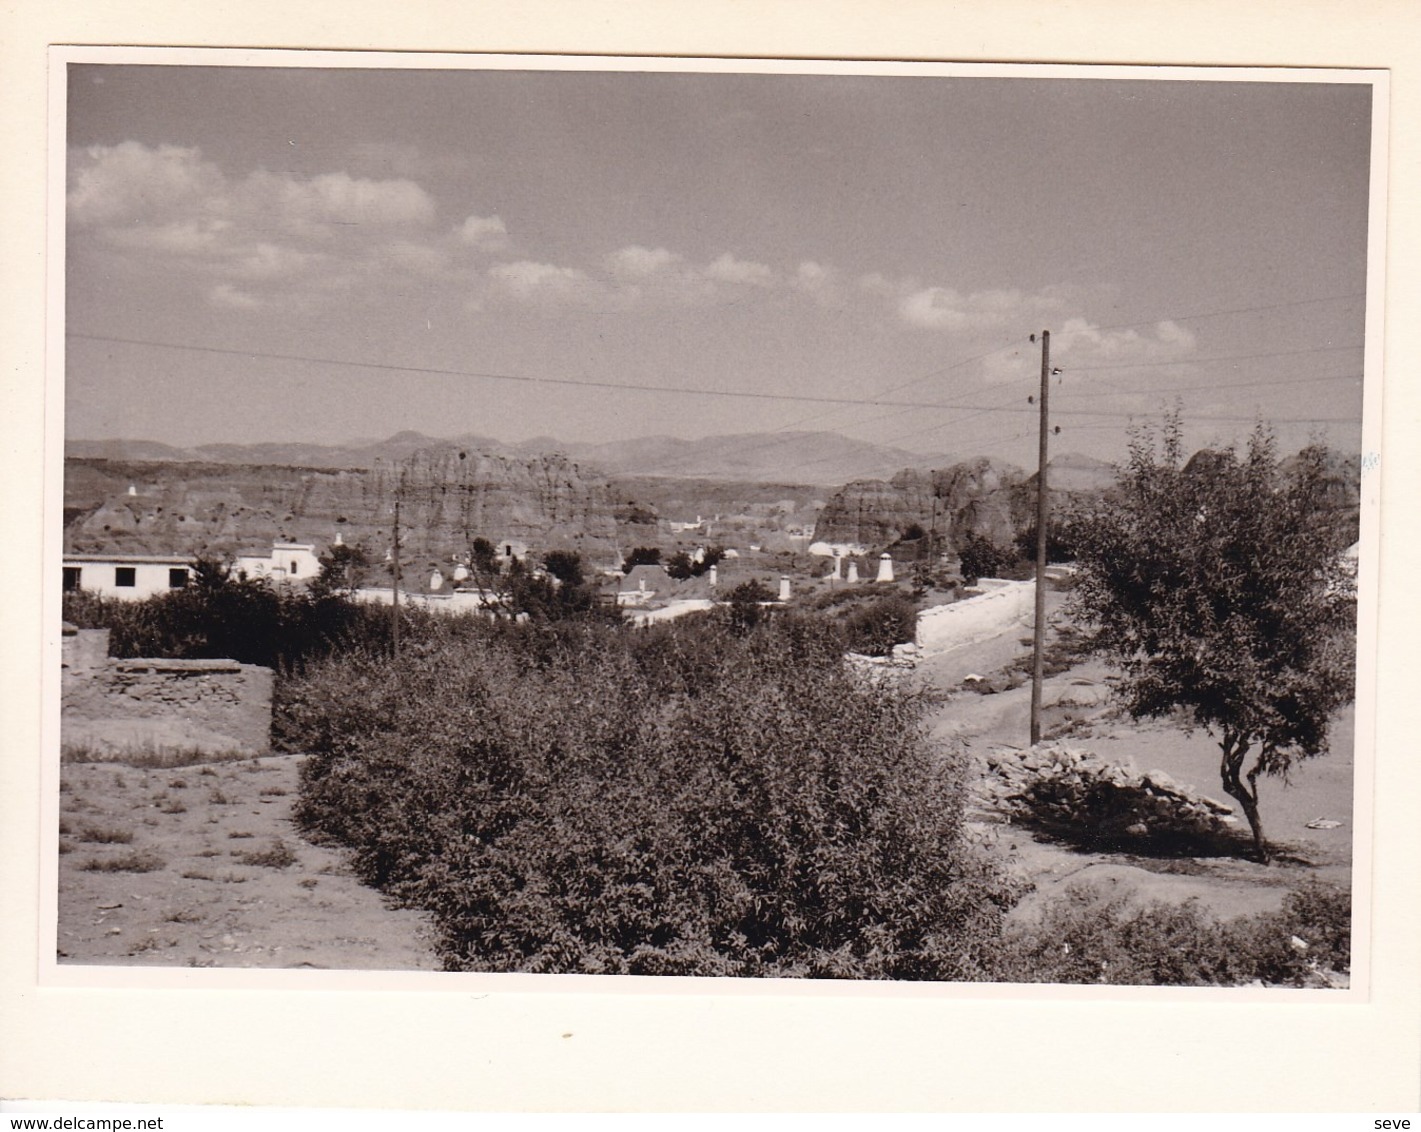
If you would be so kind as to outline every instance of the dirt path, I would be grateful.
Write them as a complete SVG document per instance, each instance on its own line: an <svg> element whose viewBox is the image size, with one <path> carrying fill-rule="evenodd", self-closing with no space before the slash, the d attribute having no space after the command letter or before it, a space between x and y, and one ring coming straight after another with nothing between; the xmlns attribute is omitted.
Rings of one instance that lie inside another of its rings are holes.
<svg viewBox="0 0 1421 1132"><path fill-rule="evenodd" d="M111 763L65 764L61 771L58 956L61 963L173 966L296 967L378 970L438 969L421 913L387 908L379 894L356 881L338 851L308 844L290 823L300 756L275 756L254 760L146 770Z"/></svg>

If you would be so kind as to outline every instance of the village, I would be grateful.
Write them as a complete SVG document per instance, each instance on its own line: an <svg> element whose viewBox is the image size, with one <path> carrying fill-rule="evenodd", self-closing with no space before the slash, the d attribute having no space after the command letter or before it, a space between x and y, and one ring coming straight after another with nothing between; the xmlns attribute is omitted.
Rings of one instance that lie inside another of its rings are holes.
<svg viewBox="0 0 1421 1132"><path fill-rule="evenodd" d="M467 555L397 557L400 543L430 545L418 532L391 528L392 542L383 555L346 543L340 529L326 542L275 540L264 553L249 545L223 560L203 562L200 555L70 552L63 557L63 589L79 615L163 602L207 585L254 587L290 603L321 595L373 612L388 627L412 617L448 623L504 621L532 630L558 606L528 602L530 590L565 597L583 591L589 617L595 609L630 629L691 625L749 608L761 616L828 617L839 628L846 663L870 679L929 693L932 731L968 754L971 821L1015 864L1017 923L1030 924L1087 878L1107 882L1112 899L1196 900L1219 916L1278 915L1289 890L1287 875L1248 864L1237 806L1211 795L1214 756L1207 738L1174 737L1122 714L1110 670L1081 649L1068 603L1078 568L1069 561L1048 564L1044 647L1051 661L1039 688L1031 681L1036 582L1030 566L1002 550L981 560L985 539L970 531L963 554L944 530L924 531L915 521L886 549L820 538L813 526L776 530L761 516L756 541L725 547L720 517L668 521L601 570L584 567L578 554L539 547L528 539L474 537ZM429 967L429 924L385 905L338 853L304 843L298 808L301 759L274 749L284 687L296 674L249 663L252 657L134 656L115 653L110 629L65 623L63 723L69 801L63 828L90 842L94 828L114 830L108 856L81 858L66 850L62 865L61 957L68 961L343 966L398 961ZM1345 887L1350 869L1350 718L1339 728L1325 773L1268 793L1268 807L1283 816L1288 867ZM82 923L83 909L102 902L108 857L123 865L158 859L131 847L143 841L169 844L161 870L169 881L129 876L126 883L169 884L175 866L183 877L171 887ZM282 914L283 906L320 908L318 924L338 906L360 926L348 948L311 936L310 921ZM247 916L222 903L223 884L253 883L262 915ZM124 798L151 792L160 814L125 824ZM183 801L195 788L243 806L203 820L206 807ZM101 806L84 800L111 767L132 767L114 778ZM143 908L149 915L181 903L183 920L141 927ZM1324 967L1311 977L1320 986L1346 985L1345 973ZM269 850L220 846L220 835L266 845ZM984 565L1011 566L1016 577L987 577ZM403 633L413 643L427 636L417 619Z"/></svg>

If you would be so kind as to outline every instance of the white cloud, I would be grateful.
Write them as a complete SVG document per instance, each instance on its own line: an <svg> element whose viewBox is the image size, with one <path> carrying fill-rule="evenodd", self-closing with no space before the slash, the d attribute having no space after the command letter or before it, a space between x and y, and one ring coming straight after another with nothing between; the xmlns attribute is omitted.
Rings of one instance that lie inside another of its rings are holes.
<svg viewBox="0 0 1421 1132"><path fill-rule="evenodd" d="M332 228L338 226L357 228L425 226L435 218L435 204L419 185L406 179L374 180L355 178L344 172L320 174L306 180L288 173L274 174L260 169L232 187L233 207L259 220L277 224L294 235L321 238L333 235Z"/></svg>
<svg viewBox="0 0 1421 1132"><path fill-rule="evenodd" d="M200 208L207 200L221 193L224 178L215 165L202 160L198 149L165 145L151 148L130 140L115 146L93 146L70 154L71 182L67 199L70 220L81 225L170 217L175 210Z"/></svg>
<svg viewBox="0 0 1421 1132"><path fill-rule="evenodd" d="M663 247L651 249L637 245L633 245L618 250L608 255L605 262L607 272L615 278L629 280L643 280L672 269L681 264L681 257Z"/></svg>
<svg viewBox="0 0 1421 1132"><path fill-rule="evenodd" d="M1052 333L1050 343L1052 364L1062 369L1061 382L1072 385L1091 385L1093 366L1121 370L1119 381L1130 382L1129 367L1133 365L1156 367L1163 363L1188 362L1197 346L1193 333L1173 322L1162 322L1142 331L1134 328L1101 329L1080 316L1063 320ZM1000 383L1032 375L1039 370L1039 346L1022 345L1022 349L990 355L983 365L984 378L990 383ZM1159 370L1178 376L1181 370Z"/></svg>
<svg viewBox="0 0 1421 1132"><path fill-rule="evenodd" d="M497 264L487 272L493 290L500 295L528 302L556 303L582 306L594 304L604 293L603 286L578 269L530 261Z"/></svg>
<svg viewBox="0 0 1421 1132"><path fill-rule="evenodd" d="M903 321L920 328L960 334L1007 328L1013 325L1027 326L1061 311L1065 300L1049 291L1028 293L1015 289L989 289L966 293L948 287L932 286L907 292L898 300L897 311Z"/></svg>
<svg viewBox="0 0 1421 1132"><path fill-rule="evenodd" d="M843 300L843 295L839 272L833 268L815 261L802 261L795 270L793 284L796 289L810 296L823 306L839 306Z"/></svg>
<svg viewBox="0 0 1421 1132"><path fill-rule="evenodd" d="M483 250L495 251L507 247L509 243L508 233L503 220L497 214L486 218L470 214L459 227L457 231L458 239L464 244Z"/></svg>
<svg viewBox="0 0 1421 1132"><path fill-rule="evenodd" d="M135 270L169 271L176 268L211 281L240 281L244 289L206 290L209 301L235 310L281 293L285 299L380 287L392 274L467 279L473 267L469 256L475 244L487 249L507 241L500 218L470 216L459 229L438 229L436 203L423 187L408 178L374 179L334 170L308 176L261 170L230 178L193 148L125 142L116 146L95 146L71 152L68 209L72 246L77 252L119 250Z"/></svg>
<svg viewBox="0 0 1421 1132"><path fill-rule="evenodd" d="M1195 350L1196 341L1193 332L1171 321L1163 321L1144 331L1133 328L1101 330L1082 318L1073 318L1066 321L1052 339L1053 354L1064 361L1070 361L1083 368L1093 364L1120 366L1143 363L1156 363L1183 360Z"/></svg>
<svg viewBox="0 0 1421 1132"><path fill-rule="evenodd" d="M777 280L774 270L766 264L736 259L731 253L724 253L708 265L704 274L710 279L717 282L735 285L744 285L766 288L774 286Z"/></svg>

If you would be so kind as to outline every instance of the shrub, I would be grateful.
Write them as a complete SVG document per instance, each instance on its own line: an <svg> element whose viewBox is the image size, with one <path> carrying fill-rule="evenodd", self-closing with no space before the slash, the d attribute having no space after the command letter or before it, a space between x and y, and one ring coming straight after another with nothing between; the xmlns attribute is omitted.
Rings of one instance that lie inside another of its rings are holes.
<svg viewBox="0 0 1421 1132"><path fill-rule="evenodd" d="M1344 974L1350 970L1350 897L1345 891L1313 882L1288 895L1281 911L1220 921L1207 915L1195 899L1179 904L1156 902L1139 908L1126 896L1106 897L1088 886L1078 886L1047 907L1039 923L1013 929L1007 935L995 969L996 977L1007 981L1133 985L1240 985L1258 982L1281 986L1332 986L1329 973Z"/></svg>
<svg viewBox="0 0 1421 1132"><path fill-rule="evenodd" d="M276 838L267 849L244 852L237 854L237 862L246 865L284 869L297 862L297 857L283 840Z"/></svg>
<svg viewBox="0 0 1421 1132"><path fill-rule="evenodd" d="M809 621L787 616L751 630L708 617L692 632L639 633L592 626L550 640L547 630L493 633L478 647L450 644L394 665L382 659L326 664L306 678L300 740L308 749L297 816L303 827L349 844L361 877L434 914L445 965L452 969L708 975L958 979L981 976L1015 892L963 831L963 759L931 746L920 721L922 703L904 691L859 680L843 665L838 638Z"/></svg>
<svg viewBox="0 0 1421 1132"><path fill-rule="evenodd" d="M899 594L892 594L858 606L842 622L845 646L853 651L873 656L887 656L896 645L915 641L917 628L917 608L914 602Z"/></svg>

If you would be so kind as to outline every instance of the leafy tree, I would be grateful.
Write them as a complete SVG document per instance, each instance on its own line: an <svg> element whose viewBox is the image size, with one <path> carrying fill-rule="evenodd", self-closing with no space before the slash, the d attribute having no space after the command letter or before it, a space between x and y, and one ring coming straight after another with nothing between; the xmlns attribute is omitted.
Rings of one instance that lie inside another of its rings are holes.
<svg viewBox="0 0 1421 1132"><path fill-rule="evenodd" d="M344 544L330 546L324 555L319 556L321 573L312 585L313 592L318 596L336 593L349 594L360 587L366 576L370 563L369 556L363 547Z"/></svg>
<svg viewBox="0 0 1421 1132"><path fill-rule="evenodd" d="M962 576L971 584L975 584L980 577L997 577L1014 562L1014 554L1010 551L999 547L983 535L974 532L968 535L959 549Z"/></svg>
<svg viewBox="0 0 1421 1132"><path fill-rule="evenodd" d="M677 551L667 562L665 566L667 574L674 580L683 580L688 579L698 573L697 566L685 551Z"/></svg>
<svg viewBox="0 0 1421 1132"><path fill-rule="evenodd" d="M484 577L497 574L499 570L499 566L496 548L493 543L483 537L476 537L470 545L471 566L477 576Z"/></svg>
<svg viewBox="0 0 1421 1132"><path fill-rule="evenodd" d="M727 596L730 625L738 631L748 631L758 624L767 616L762 607L762 603L773 601L776 595L766 586L756 579L750 579L736 586Z"/></svg>
<svg viewBox="0 0 1421 1132"><path fill-rule="evenodd" d="M1135 718L1182 714L1219 740L1223 789L1244 809L1260 860L1269 856L1259 812L1258 776L1285 775L1296 762L1324 751L1331 717L1353 694L1355 590L1341 559L1348 532L1335 507L1328 506L1327 451L1315 444L1281 469L1272 432L1260 424L1241 457L1232 451L1201 453L1185 464L1179 413L1165 419L1159 451L1152 431L1140 430L1132 436L1130 455L1112 499L1075 525L1077 561L1082 570L1074 607L1091 628L1091 645L1121 667L1123 702Z"/></svg>
<svg viewBox="0 0 1421 1132"><path fill-rule="evenodd" d="M1053 515L1047 526L1047 562L1059 563L1073 560L1076 554L1068 519ZM1014 549L1019 560L1034 564L1037 551L1037 524L1033 521L1015 538Z"/></svg>
<svg viewBox="0 0 1421 1132"><path fill-rule="evenodd" d="M622 571L629 574L637 565L659 565L661 561L661 549L654 547L637 547L632 550L625 560Z"/></svg>
<svg viewBox="0 0 1421 1132"><path fill-rule="evenodd" d="M544 566L547 572L563 584L569 586L581 586L585 580L584 568L580 555L571 551L554 550L547 553L544 558Z"/></svg>

